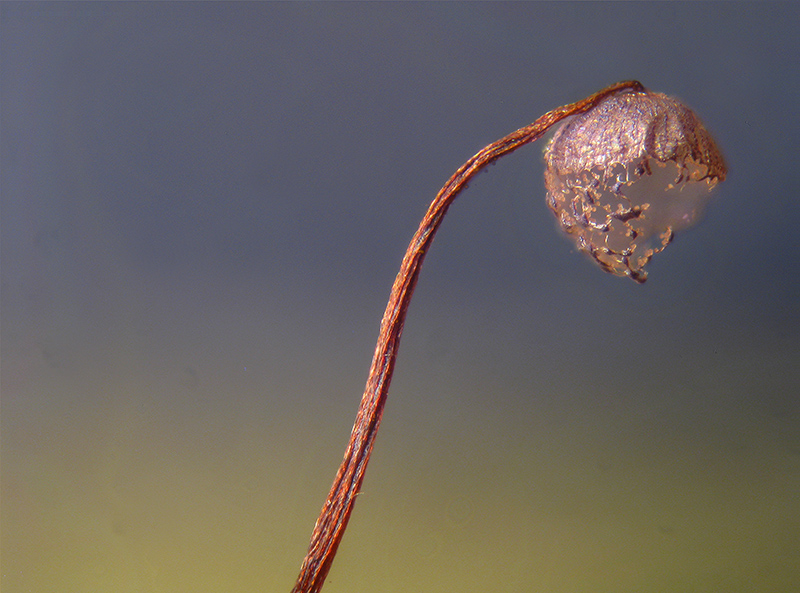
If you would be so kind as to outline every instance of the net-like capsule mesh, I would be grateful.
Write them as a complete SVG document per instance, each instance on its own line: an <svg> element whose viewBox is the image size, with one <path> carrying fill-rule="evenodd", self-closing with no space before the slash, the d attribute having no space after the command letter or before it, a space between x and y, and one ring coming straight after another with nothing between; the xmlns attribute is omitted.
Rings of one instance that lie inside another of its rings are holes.
<svg viewBox="0 0 800 593"><path fill-rule="evenodd" d="M578 247L589 254L607 272L645 282L647 275L644 265L670 243L676 231L689 226L698 220L714 186L725 177L726 169L716 144L691 110L675 100L660 94L645 92L627 92L608 98L587 113L574 117L559 128L545 150L547 203L567 233L575 237Z"/></svg>

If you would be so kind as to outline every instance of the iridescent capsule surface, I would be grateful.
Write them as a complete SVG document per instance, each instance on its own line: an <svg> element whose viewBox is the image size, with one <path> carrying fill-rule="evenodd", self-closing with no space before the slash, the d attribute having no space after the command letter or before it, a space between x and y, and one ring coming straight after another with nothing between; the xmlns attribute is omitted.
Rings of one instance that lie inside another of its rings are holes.
<svg viewBox="0 0 800 593"><path fill-rule="evenodd" d="M716 143L692 110L675 99L659 93L626 91L609 97L591 110L568 120L557 130L545 151L547 204L557 217L563 230L574 237L579 248L589 254L604 271L621 276L627 276L640 283L647 279L645 265L671 242L676 232L693 224L699 219L714 187L726 177L726 166Z"/></svg>

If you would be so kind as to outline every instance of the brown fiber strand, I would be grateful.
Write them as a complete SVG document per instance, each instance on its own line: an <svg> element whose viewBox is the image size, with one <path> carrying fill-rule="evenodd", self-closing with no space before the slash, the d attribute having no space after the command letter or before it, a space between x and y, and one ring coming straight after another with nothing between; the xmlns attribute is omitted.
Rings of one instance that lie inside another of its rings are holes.
<svg viewBox="0 0 800 593"><path fill-rule="evenodd" d="M343 536L362 482L380 423L390 384L406 314L425 255L449 206L474 175L498 158L540 138L552 125L567 117L585 112L611 94L624 90L643 91L642 85L635 81L624 81L606 88L578 102L552 110L530 124L485 147L457 170L440 191L429 207L405 254L398 274L392 287L389 300L381 323L379 336L365 388L345 454L330 491L314 527L308 551L292 593L316 593L321 590Z"/></svg>

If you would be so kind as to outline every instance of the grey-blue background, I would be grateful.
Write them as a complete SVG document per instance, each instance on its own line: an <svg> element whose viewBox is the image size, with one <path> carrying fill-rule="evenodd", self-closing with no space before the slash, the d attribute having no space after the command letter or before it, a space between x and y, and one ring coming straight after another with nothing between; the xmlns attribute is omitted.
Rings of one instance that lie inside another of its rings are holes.
<svg viewBox="0 0 800 593"><path fill-rule="evenodd" d="M5 593L28 591L289 591L347 440L388 292L403 251L428 203L454 170L481 147L543 114L618 80L633 78L687 101L716 135L731 170L705 220L654 259L645 286L604 274L563 239L543 201L541 143L504 158L475 181L453 206L421 273L377 450L325 591L738 592L786 592L800 580L800 400L798 292L798 9L796 4L684 3L297 4L247 3L5 3L0 4L2 65L2 588Z"/></svg>

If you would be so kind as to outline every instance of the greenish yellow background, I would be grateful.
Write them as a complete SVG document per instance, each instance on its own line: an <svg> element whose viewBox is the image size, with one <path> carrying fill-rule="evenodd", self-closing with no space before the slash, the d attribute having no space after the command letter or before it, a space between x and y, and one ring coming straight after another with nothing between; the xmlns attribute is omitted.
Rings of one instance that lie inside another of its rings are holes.
<svg viewBox="0 0 800 593"><path fill-rule="evenodd" d="M347 533L324 590L328 593L420 591L574 593L785 593L800 583L800 332L798 279L798 7L794 4L689 3L337 4L305 3L1 3L0 8L2 362L0 512L0 585L4 592L289 592L316 518L347 442L388 292L403 252L428 203L454 170L481 147L543 114L618 80L636 78L693 106L718 140L731 171L704 219L653 260L645 286L604 274L562 237L543 200L541 144L524 148L483 173L453 205L422 271L377 446Z"/></svg>

